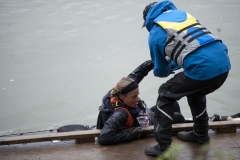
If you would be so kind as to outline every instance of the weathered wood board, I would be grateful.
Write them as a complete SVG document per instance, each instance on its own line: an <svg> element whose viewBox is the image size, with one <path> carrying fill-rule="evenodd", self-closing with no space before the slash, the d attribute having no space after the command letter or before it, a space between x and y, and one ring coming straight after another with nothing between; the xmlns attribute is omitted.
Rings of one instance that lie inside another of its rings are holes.
<svg viewBox="0 0 240 160"><path fill-rule="evenodd" d="M93 142L95 141L95 137L97 137L101 134L101 130L94 130L74 131L70 132L50 133L39 134L33 135L9 136L11 137L0 137L0 145L5 145L16 144L25 143L40 142L45 141L62 140L66 140L75 139L80 143L89 142ZM240 121L220 121L216 122L209 122L209 129L217 130L222 133L227 133L236 132L236 130L240 125ZM193 130L193 123L184 123L180 124L173 124L172 126L172 130L173 132L186 131ZM154 128L153 126L148 126L146 127L142 127L142 129L146 130L150 130L153 134Z"/></svg>

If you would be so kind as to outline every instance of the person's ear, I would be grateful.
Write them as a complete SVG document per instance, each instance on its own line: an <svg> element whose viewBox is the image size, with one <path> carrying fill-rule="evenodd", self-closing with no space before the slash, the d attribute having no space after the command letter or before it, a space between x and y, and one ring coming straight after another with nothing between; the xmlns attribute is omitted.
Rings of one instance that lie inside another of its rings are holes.
<svg viewBox="0 0 240 160"><path fill-rule="evenodd" d="M122 94L119 95L120 100L123 100L124 99L124 95Z"/></svg>

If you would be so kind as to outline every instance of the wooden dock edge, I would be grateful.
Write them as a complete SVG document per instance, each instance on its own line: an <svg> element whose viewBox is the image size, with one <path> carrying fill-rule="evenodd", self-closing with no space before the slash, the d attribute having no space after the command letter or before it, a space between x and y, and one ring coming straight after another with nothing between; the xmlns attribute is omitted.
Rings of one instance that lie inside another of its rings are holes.
<svg viewBox="0 0 240 160"><path fill-rule="evenodd" d="M13 136L7 137L0 137L0 145L4 145L17 144L25 143L40 142L44 141L63 140L67 140L76 139L76 142L79 143L89 142L93 142L95 141L95 137L97 137L101 134L101 130L90 130L76 131L68 132L52 133L48 133L32 135ZM216 122L209 122L209 129L217 130L221 133L229 133L236 132L236 130L240 125L240 121L220 121ZM193 123L182 123L180 124L173 124L172 127L172 131L175 132L184 131L188 131L193 130ZM152 132L152 134L154 130L154 126L149 126L145 127L142 127L143 130L148 130Z"/></svg>

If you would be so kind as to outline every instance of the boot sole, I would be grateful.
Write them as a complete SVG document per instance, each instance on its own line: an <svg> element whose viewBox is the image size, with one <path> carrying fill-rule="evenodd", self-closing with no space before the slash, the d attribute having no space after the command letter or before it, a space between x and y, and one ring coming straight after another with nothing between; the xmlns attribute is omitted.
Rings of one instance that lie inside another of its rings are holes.
<svg viewBox="0 0 240 160"><path fill-rule="evenodd" d="M147 152L145 148L145 154L147 154L147 155L155 157L163 155L162 154L162 152L158 153L158 154L150 152Z"/></svg>
<svg viewBox="0 0 240 160"><path fill-rule="evenodd" d="M187 139L182 137L178 135L179 138L185 141L189 141L196 142L202 144L206 144L210 142L210 138L208 141L204 142L198 140L192 139Z"/></svg>

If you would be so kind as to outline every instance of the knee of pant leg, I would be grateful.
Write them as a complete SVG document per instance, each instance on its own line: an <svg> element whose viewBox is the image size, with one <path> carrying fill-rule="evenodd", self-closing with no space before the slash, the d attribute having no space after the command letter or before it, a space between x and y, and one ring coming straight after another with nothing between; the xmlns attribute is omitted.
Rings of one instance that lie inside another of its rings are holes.
<svg viewBox="0 0 240 160"><path fill-rule="evenodd" d="M177 106L177 105L176 103L175 105L176 101L165 97L161 97L159 96L158 98L156 107L159 107L163 109L165 106L171 106L168 108L172 108L174 111L175 109Z"/></svg>
<svg viewBox="0 0 240 160"><path fill-rule="evenodd" d="M163 118L168 117L172 122L173 120L174 109L172 104L168 104L170 105L157 106L155 111L154 114L155 118L156 116L161 117L165 117Z"/></svg>

